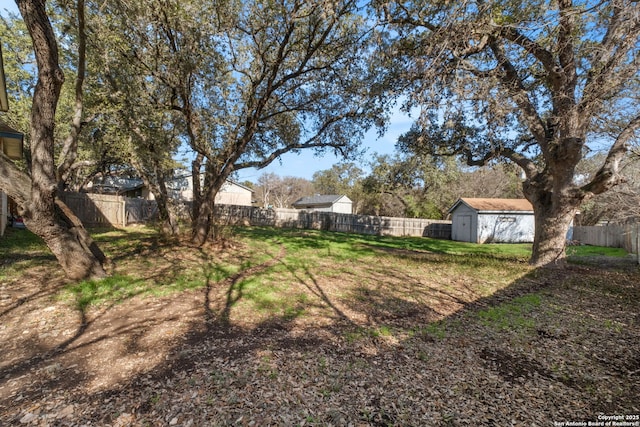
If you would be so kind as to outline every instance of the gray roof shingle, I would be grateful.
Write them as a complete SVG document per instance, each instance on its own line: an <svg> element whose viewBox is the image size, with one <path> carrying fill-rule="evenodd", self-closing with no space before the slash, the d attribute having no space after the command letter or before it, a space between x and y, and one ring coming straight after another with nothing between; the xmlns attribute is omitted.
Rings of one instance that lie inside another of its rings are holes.
<svg viewBox="0 0 640 427"><path fill-rule="evenodd" d="M303 206L326 205L334 203L344 196L342 195L317 195L311 196L303 197L296 201L291 205L295 206Z"/></svg>

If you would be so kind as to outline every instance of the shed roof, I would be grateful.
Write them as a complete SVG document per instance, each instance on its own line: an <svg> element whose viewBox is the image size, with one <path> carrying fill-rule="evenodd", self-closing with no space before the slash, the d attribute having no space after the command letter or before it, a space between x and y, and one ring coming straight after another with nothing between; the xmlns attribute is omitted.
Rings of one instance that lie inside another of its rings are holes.
<svg viewBox="0 0 640 427"><path fill-rule="evenodd" d="M344 198L351 203L351 200L347 197L343 195L317 195L311 196L303 197L299 199L292 204L294 206L300 206L329 205L335 203L342 198Z"/></svg>
<svg viewBox="0 0 640 427"><path fill-rule="evenodd" d="M450 213L462 202L471 208L479 212L493 212L506 211L515 212L513 211L529 212L533 212L533 207L529 201L525 199L510 199L488 198L460 198L449 210Z"/></svg>

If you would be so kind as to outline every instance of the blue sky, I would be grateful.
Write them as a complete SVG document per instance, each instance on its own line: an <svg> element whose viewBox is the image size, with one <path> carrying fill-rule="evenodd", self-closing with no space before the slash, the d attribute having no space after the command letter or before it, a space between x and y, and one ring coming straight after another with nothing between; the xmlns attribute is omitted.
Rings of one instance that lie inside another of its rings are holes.
<svg viewBox="0 0 640 427"><path fill-rule="evenodd" d="M264 173L274 173L281 176L290 176L311 179L315 172L329 169L343 160L330 153L318 158L312 151L303 151L298 154L291 153L283 155L280 162L275 160L270 166L260 170L248 169L238 171L236 178L239 182L248 181L255 181ZM385 154L391 154L394 150L395 144L399 136L409 130L412 120L408 115L396 109L392 112L391 120L386 132L382 137L378 137L377 131L373 129L366 134L362 142L362 148L366 149L366 154L358 163L361 168L366 169L366 163L372 158L374 153ZM12 0L0 0L0 14L4 15L6 10L18 13L16 2Z"/></svg>
<svg viewBox="0 0 640 427"><path fill-rule="evenodd" d="M18 12L18 9L16 4L15 1L11 0L0 0L0 11L4 13L5 8L6 9L13 12Z"/></svg>
<svg viewBox="0 0 640 427"><path fill-rule="evenodd" d="M280 176L290 176L311 179L315 172L329 169L335 164L339 163L343 160L328 152L322 157L315 156L312 150L305 152L304 150L297 154L290 153L283 155L281 162L275 161L267 167L259 170L249 169L238 171L237 179L239 182L250 181L256 182L260 175L264 173L274 173ZM355 162L365 171L367 162L372 159L374 153L383 154L390 154L394 152L395 144L399 136L410 129L413 119L397 108L392 111L389 125L386 132L382 137L378 137L376 129L370 130L364 137L361 147L367 151L361 160Z"/></svg>

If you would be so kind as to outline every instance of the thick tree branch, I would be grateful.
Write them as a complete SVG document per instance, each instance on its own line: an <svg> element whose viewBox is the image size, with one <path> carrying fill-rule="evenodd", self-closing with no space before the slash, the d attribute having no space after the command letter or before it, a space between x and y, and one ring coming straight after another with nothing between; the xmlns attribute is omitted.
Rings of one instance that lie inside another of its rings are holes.
<svg viewBox="0 0 640 427"><path fill-rule="evenodd" d="M0 190L4 191L7 194L22 208L26 208L30 199L31 189L31 179L28 175L17 168L13 162L0 151Z"/></svg>
<svg viewBox="0 0 640 427"><path fill-rule="evenodd" d="M512 98L520 108L530 131L544 152L547 150L547 142L545 126L535 107L531 101L515 67L508 58L496 39L489 44L491 49L504 72L501 78L503 84L510 94Z"/></svg>
<svg viewBox="0 0 640 427"><path fill-rule="evenodd" d="M78 59L75 86L75 109L70 131L65 141L59 158L60 160L57 169L57 176L58 184L62 185L66 180L73 165L77 158L78 142L80 133L83 126L83 86L85 77L86 59L85 9L84 0L78 0L76 9L78 17Z"/></svg>
<svg viewBox="0 0 640 427"><path fill-rule="evenodd" d="M254 161L241 162L235 165L234 170L242 169L252 167L260 169L267 166L282 155L288 152L301 149L324 148L332 148L338 151L345 156L344 146L340 143L331 141L327 142L322 140L322 136L330 127L343 120L347 120L355 114L353 113L348 113L339 116L335 116L324 123L321 128L315 132L314 136L302 142L291 144L273 151L262 159Z"/></svg>
<svg viewBox="0 0 640 427"><path fill-rule="evenodd" d="M624 177L620 175L620 163L627 154L629 150L629 141L634 138L635 134L640 128L640 116L636 116L625 128L620 134L611 148L602 166L598 171L590 182L580 188L580 191L584 193L599 194L605 192L617 184L624 182Z"/></svg>
<svg viewBox="0 0 640 427"><path fill-rule="evenodd" d="M594 50L584 89L584 94L579 104L579 109L583 115L590 116L600 107L601 100L625 85L628 80L637 76L639 65L637 42L640 35L640 7L637 2L632 5L627 5L626 8L614 3L610 24L601 44Z"/></svg>

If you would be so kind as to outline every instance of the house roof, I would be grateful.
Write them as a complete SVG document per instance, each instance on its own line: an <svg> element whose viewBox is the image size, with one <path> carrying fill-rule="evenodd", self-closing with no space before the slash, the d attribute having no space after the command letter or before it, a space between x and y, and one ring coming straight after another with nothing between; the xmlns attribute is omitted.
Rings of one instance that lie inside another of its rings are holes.
<svg viewBox="0 0 640 427"><path fill-rule="evenodd" d="M497 212L504 211L519 212L532 212L533 208L530 202L525 199L509 199L487 198L460 198L449 210L449 214L462 203L479 212Z"/></svg>
<svg viewBox="0 0 640 427"><path fill-rule="evenodd" d="M293 203L292 206L309 206L326 205L330 205L334 203L343 198L350 202L352 201L349 198L343 195L317 195L311 196L303 197Z"/></svg>

